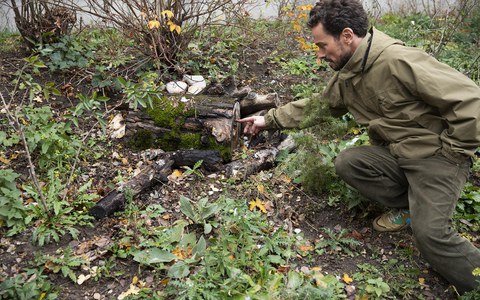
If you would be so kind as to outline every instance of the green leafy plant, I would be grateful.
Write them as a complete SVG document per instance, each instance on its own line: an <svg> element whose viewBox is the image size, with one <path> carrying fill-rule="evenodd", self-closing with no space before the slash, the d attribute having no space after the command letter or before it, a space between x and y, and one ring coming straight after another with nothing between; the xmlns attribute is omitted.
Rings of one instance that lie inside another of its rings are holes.
<svg viewBox="0 0 480 300"><path fill-rule="evenodd" d="M24 230L31 220L31 215L27 214L32 210L24 205L20 192L16 185L16 180L19 175L12 170L8 169L4 170L0 170L0 221L5 224L7 228L9 228L7 235L10 236L18 233Z"/></svg>
<svg viewBox="0 0 480 300"><path fill-rule="evenodd" d="M323 231L325 232L326 236L322 239L316 242L315 249L317 253L321 255L325 253L338 254L345 253L350 256L354 256L355 255L354 251L356 247L360 245L359 241L351 237L346 236L350 233L346 229L342 229L339 233L335 233L332 229L326 228Z"/></svg>
<svg viewBox="0 0 480 300"><path fill-rule="evenodd" d="M42 266L46 269L54 273L59 273L60 271L62 275L76 283L77 281L77 277L74 271L76 269L83 265L88 266L90 262L81 257L74 254L71 248L67 248L63 249L59 248L56 252L57 255L49 255L51 254L42 255L36 259L37 265Z"/></svg>
<svg viewBox="0 0 480 300"><path fill-rule="evenodd" d="M48 277L37 270L31 269L27 269L26 271L6 279L2 282L0 282L0 299L16 299L20 300L41 299L50 300L57 299L57 292L48 280Z"/></svg>
<svg viewBox="0 0 480 300"><path fill-rule="evenodd" d="M48 184L45 188L44 193L47 207L45 209L42 205L34 206L32 211L34 219L38 220L38 225L34 230L32 236L33 242L37 243L41 246L54 240L58 242L61 236L67 233L71 234L72 238L77 238L79 232L76 226L81 225L85 225L92 226L91 222L94 218L86 213L83 209L79 210L74 210L74 205L66 200L62 199L60 196L65 187L64 183L59 179L58 173L54 170L48 170ZM25 185L24 187L28 194L36 201L40 201L40 196L37 190L32 186ZM85 203L83 203L84 199L82 199L82 208ZM85 191L82 187L80 190Z"/></svg>
<svg viewBox="0 0 480 300"><path fill-rule="evenodd" d="M456 220L459 227L465 226L465 221L471 224L472 229L480 228L480 188L474 185L470 182L467 182L463 189L457 204L454 219ZM458 221L462 219L463 223Z"/></svg>
<svg viewBox="0 0 480 300"><path fill-rule="evenodd" d="M165 86L160 82L158 82L158 74L152 72L148 72L141 75L137 83L127 80L121 77L117 77L117 81L122 89L125 96L126 102L130 104L135 111L138 107L149 108L153 108L154 102L159 100L164 93Z"/></svg>
<svg viewBox="0 0 480 300"><path fill-rule="evenodd" d="M166 287L164 297L174 296L178 299L244 299L248 297L254 299L296 299L300 298L317 299L331 299L343 294L343 285L332 275L325 276L316 271L309 274L298 272L293 270L286 273L279 272L276 268L289 264L289 260L295 257L296 253L293 249L296 239L281 229L273 230L264 215L259 212L251 212L242 201L222 197L218 200L222 209L219 213L220 224L214 234L209 240L201 261L197 265L194 273L190 273L188 277L171 280ZM195 289L187 288L195 285Z"/></svg>
<svg viewBox="0 0 480 300"><path fill-rule="evenodd" d="M315 56L311 55L306 55L308 56L304 56L297 58L293 58L281 64L282 69L292 75L302 76L302 77L310 79L319 79L317 74L317 70L321 67L317 64Z"/></svg>
<svg viewBox="0 0 480 300"><path fill-rule="evenodd" d="M94 48L91 43L84 43L68 35L64 35L57 42L53 43L40 45L38 50L41 55L49 59L48 66L51 71L64 70L72 68L85 68L90 65L94 58Z"/></svg>
<svg viewBox="0 0 480 300"><path fill-rule="evenodd" d="M390 291L390 287L382 278L383 275L381 275L378 269L371 265L367 264L361 264L357 267L362 271L356 273L352 276L356 282L358 282L359 291L358 293L360 297L374 297L377 299L383 298L387 296L389 291Z"/></svg>
<svg viewBox="0 0 480 300"><path fill-rule="evenodd" d="M180 210L191 220L197 224L202 224L204 227L204 233L208 234L212 231L213 227L217 225L216 222L207 222L210 218L214 216L222 207L217 204L212 203L208 203L208 198L201 198L194 206L188 198L181 196L180 199Z"/></svg>
<svg viewBox="0 0 480 300"><path fill-rule="evenodd" d="M194 174L199 177L201 178L205 177L204 176L199 168L200 168L203 162L203 160L199 160L194 164L193 168L191 168L188 166L186 166L182 167L186 169L186 170L184 173L185 176L190 176L188 175Z"/></svg>

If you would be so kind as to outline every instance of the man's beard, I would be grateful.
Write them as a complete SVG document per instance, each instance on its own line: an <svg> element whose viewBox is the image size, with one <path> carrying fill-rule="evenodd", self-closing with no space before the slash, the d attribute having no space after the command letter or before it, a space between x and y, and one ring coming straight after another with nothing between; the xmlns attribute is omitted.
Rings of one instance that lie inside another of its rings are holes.
<svg viewBox="0 0 480 300"><path fill-rule="evenodd" d="M338 71L342 69L348 62L352 56L352 54L348 53L346 53L340 57L340 60L336 63L334 63L334 67L331 66L333 70Z"/></svg>

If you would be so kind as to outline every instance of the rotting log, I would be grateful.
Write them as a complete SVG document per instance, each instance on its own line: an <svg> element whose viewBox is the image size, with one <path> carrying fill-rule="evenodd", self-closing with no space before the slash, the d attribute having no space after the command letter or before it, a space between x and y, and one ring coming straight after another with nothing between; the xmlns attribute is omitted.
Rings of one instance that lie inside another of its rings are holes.
<svg viewBox="0 0 480 300"><path fill-rule="evenodd" d="M171 173L171 167L173 164L173 160L166 161L163 161L163 164L154 163L146 167L138 174L124 184L109 193L95 204L88 212L97 219L100 219L111 215L115 212L123 209L126 201L125 194L129 192L131 197L135 197L143 191L151 186L155 182L168 182L167 176Z"/></svg>
<svg viewBox="0 0 480 300"><path fill-rule="evenodd" d="M242 180L247 178L249 176L257 173L263 170L271 169L275 164L275 160L279 151L277 148L272 147L272 148L261 149L254 153L252 158L236 160L224 165L224 171L226 176L229 177Z"/></svg>
<svg viewBox="0 0 480 300"><path fill-rule="evenodd" d="M156 161L147 166L138 174L131 179L108 194L96 203L96 205L90 209L90 214L97 219L100 219L111 215L115 212L123 209L126 201L125 194L129 193L131 197L135 197L156 183L161 182L168 183L168 176L172 173L172 169L184 166L192 167L197 161L203 160L202 166L205 170L216 171L220 169L222 165L222 160L218 151L212 150L184 150L173 152L158 152L149 159L154 158Z"/></svg>

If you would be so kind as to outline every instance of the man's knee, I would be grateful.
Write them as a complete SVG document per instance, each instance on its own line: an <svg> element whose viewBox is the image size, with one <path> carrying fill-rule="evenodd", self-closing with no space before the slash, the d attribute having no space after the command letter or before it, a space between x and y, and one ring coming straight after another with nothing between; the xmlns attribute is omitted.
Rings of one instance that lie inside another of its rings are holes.
<svg viewBox="0 0 480 300"><path fill-rule="evenodd" d="M345 150L340 152L336 157L334 161L334 164L336 172L342 178L349 174L351 174L352 168L352 162L354 158L354 157L348 149Z"/></svg>

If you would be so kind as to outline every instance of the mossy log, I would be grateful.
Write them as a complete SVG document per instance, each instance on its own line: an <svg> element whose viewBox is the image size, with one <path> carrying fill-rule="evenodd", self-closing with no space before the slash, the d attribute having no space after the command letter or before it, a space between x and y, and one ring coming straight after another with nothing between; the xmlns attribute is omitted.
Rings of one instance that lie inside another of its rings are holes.
<svg viewBox="0 0 480 300"><path fill-rule="evenodd" d="M279 105L277 94L260 95L250 92L241 99L224 96L208 96L202 95L192 96L186 103L178 102L172 107L165 108L165 103L157 104L157 108L144 111L128 112L126 118L126 137L130 140L129 144L137 149L156 148L161 148L168 151L174 151L180 149L210 149L219 150L224 158L230 153L232 145L238 145L231 139L238 139L235 128L241 125L232 121L240 116L244 117ZM233 111L236 103L240 105L240 112Z"/></svg>

